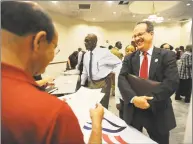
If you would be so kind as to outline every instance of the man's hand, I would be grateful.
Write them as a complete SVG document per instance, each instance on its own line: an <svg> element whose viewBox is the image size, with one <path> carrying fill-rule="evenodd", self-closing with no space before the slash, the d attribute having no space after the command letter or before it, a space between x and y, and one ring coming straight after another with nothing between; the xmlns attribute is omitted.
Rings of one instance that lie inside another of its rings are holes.
<svg viewBox="0 0 193 144"><path fill-rule="evenodd" d="M50 77L46 77L48 78L44 78L44 79L47 83L55 81L54 80L54 78Z"/></svg>
<svg viewBox="0 0 193 144"><path fill-rule="evenodd" d="M133 105L134 103L135 107L142 109L148 109L150 106L148 102L148 100L152 100L153 98L154 97L142 96L135 96L133 100Z"/></svg>
<svg viewBox="0 0 193 144"><path fill-rule="evenodd" d="M94 109L90 109L90 115L92 122L92 126L101 126L102 121L104 114L104 109L102 105L101 104L97 104L96 108Z"/></svg>

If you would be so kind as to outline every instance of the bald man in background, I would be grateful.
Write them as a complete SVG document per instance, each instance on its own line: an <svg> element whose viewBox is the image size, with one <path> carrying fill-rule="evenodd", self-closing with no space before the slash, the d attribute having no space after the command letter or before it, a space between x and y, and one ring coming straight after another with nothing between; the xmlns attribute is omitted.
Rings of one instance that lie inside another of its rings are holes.
<svg viewBox="0 0 193 144"><path fill-rule="evenodd" d="M122 63L120 59L114 55L107 49L99 48L101 47L97 46L97 36L94 34L88 34L85 39L85 46L88 51L86 52L84 56L83 67L83 71L81 77L81 85L85 85L86 80L88 80L88 87L92 89L95 89L102 88L102 90L105 94L105 95L101 101L101 103L104 107L108 109L109 101L111 86L113 79L116 79L113 77L117 76L117 80L118 82L118 74L116 73L119 73L121 66Z"/></svg>
<svg viewBox="0 0 193 144"><path fill-rule="evenodd" d="M40 8L37 4L29 2L3 1L1 4L1 26L2 24L1 33L2 34L1 47L2 51L1 56L2 60L1 64L2 76L2 108L1 123L2 129L1 142L5 144L77 144L83 144L84 142L83 136L77 118L68 104L45 92L42 92L32 76L44 73L45 69L49 63L54 57L54 52L58 42L58 35L51 19L42 8ZM102 121L104 112L102 106L98 105L95 109L90 110L90 114L92 122L92 130L89 143L102 143Z"/></svg>

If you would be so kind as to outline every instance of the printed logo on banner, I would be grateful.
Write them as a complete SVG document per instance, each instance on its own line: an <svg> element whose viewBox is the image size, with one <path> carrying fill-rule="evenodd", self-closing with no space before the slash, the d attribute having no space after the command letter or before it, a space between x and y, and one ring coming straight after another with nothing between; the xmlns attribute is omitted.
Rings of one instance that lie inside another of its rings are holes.
<svg viewBox="0 0 193 144"><path fill-rule="evenodd" d="M123 131L125 128L126 130L126 127L120 126L116 124L105 118L102 120L105 120L107 122L112 126L114 127L110 129L111 128L107 128L103 127L102 129L103 133L102 134L103 140L109 144L114 144L110 138L110 137L114 137L119 143L124 144L129 144L123 140L120 136L119 133ZM83 128L87 130L91 130L92 128L92 123L87 122L87 125L83 125L85 126ZM116 134L116 136L112 136L112 134ZM88 125L90 126L87 126ZM106 133L108 134L105 134Z"/></svg>

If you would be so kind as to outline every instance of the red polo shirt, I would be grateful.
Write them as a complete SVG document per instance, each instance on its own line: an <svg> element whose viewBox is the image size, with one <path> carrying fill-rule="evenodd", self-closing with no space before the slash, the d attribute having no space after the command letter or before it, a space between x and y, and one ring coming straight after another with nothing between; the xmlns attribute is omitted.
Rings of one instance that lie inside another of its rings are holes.
<svg viewBox="0 0 193 144"><path fill-rule="evenodd" d="M31 76L26 73L22 70L7 64L1 62L2 74L2 121L1 119L2 125L2 137L1 135L2 140L1 142L5 144L61 144L77 144L84 143L83 139L83 135L80 129L78 121L71 109L66 103L59 100L57 98L39 90L37 85Z"/></svg>

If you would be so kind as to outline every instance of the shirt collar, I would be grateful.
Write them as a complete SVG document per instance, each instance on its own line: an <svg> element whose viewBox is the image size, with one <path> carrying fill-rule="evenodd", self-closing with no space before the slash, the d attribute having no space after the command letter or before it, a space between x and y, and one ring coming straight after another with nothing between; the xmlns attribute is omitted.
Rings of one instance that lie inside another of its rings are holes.
<svg viewBox="0 0 193 144"><path fill-rule="evenodd" d="M39 87L31 75L27 73L23 70L14 66L7 64L2 62L1 64L2 72L2 76L4 77L8 77L12 79L14 79L20 81L26 82L31 84L37 87Z"/></svg>
<svg viewBox="0 0 193 144"><path fill-rule="evenodd" d="M147 54L151 56L152 55L154 46L152 45L148 51L147 50ZM140 56L144 55L143 54L142 50L141 52L140 50Z"/></svg>
<svg viewBox="0 0 193 144"><path fill-rule="evenodd" d="M95 53L99 48L97 45L92 51L92 53ZM91 51L90 50L90 52L91 52Z"/></svg>

